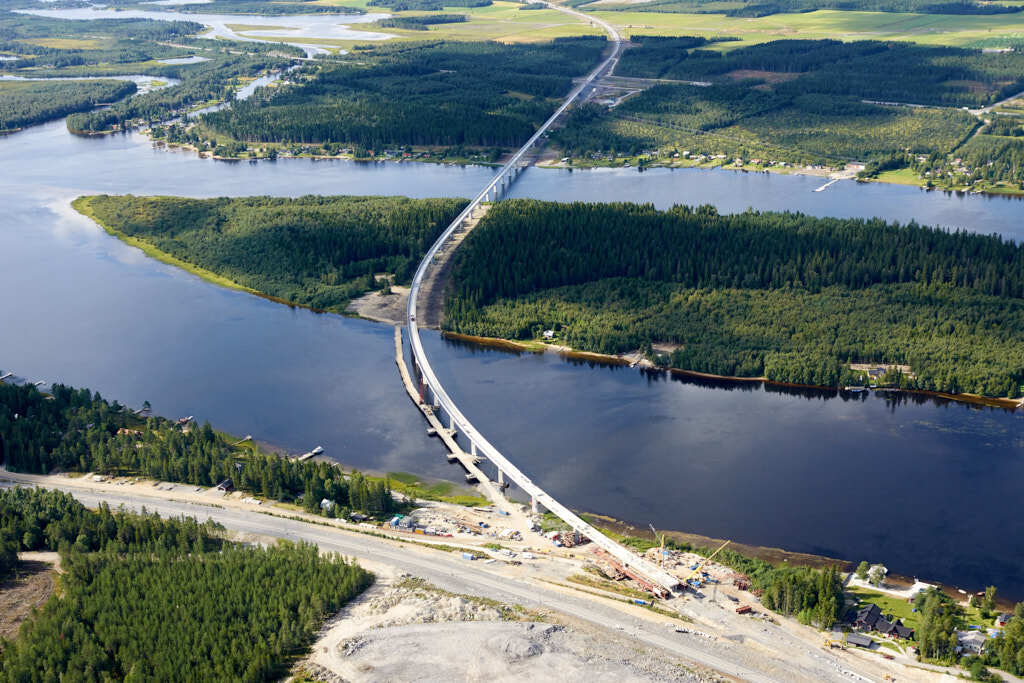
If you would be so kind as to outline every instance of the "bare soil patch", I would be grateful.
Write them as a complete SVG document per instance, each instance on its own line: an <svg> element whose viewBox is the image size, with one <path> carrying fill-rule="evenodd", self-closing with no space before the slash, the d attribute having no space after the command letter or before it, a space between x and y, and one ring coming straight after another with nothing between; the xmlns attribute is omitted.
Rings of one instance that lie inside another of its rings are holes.
<svg viewBox="0 0 1024 683"><path fill-rule="evenodd" d="M52 563L35 559L21 561L18 566L16 576L0 583L0 639L12 639L16 636L21 625L27 619L33 608L41 606L56 589L56 569Z"/></svg>
<svg viewBox="0 0 1024 683"><path fill-rule="evenodd" d="M354 299L350 302L348 310L364 318L381 322L400 324L404 322L409 292L409 288L395 285L391 285L392 294L383 294L378 291L368 293L361 297Z"/></svg>
<svg viewBox="0 0 1024 683"><path fill-rule="evenodd" d="M734 80L760 79L765 81L769 84L775 84L790 81L800 77L801 74L795 73L778 72L758 70L742 69L729 72L724 75Z"/></svg>

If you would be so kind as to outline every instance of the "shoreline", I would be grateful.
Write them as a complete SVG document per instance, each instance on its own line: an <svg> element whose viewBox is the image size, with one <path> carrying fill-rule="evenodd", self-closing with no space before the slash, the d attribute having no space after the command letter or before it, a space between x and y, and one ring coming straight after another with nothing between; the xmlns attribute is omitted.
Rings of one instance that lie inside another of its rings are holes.
<svg viewBox="0 0 1024 683"><path fill-rule="evenodd" d="M538 353L556 353L568 359L600 362L612 365L634 367L665 372L672 374L727 382L748 383L758 382L771 386L812 389L826 391L841 391L841 387L826 386L772 381L765 377L735 377L677 368L660 368L646 359L634 360L640 354L608 354L576 350L563 345L549 344L540 341L526 342L497 338L485 337L442 331L442 337L508 351ZM929 396L957 402L994 408L1013 409L1024 407L1024 399L1015 399L1004 397L988 397L970 393L950 394L943 392L915 389L880 388L884 391Z"/></svg>
<svg viewBox="0 0 1024 683"><path fill-rule="evenodd" d="M861 178L842 170L810 169L793 165L781 168L745 165L737 166L719 164L667 162L625 166L621 163L590 163L583 165L566 164L555 160L538 162L532 167L544 170L585 171L603 169L635 169L641 173L649 169L690 169L700 171L728 171L740 173L771 174L781 176L820 177L823 181L851 180L859 184L876 184L913 187L925 192L938 192L967 196L972 195L990 198L1024 198L1024 190L1015 190L1008 188L973 190L969 188L954 188L928 187L923 179L913 182L881 177ZM190 143L177 143L153 137L149 128L142 128L137 131L156 145L193 152L201 158L208 158L219 161L248 162L276 161L280 159L301 159L347 161L366 163L417 163L450 166L479 166L485 168L499 168L503 160L492 162L469 159L404 158L391 156L358 157L352 154L325 155L319 154L280 155L275 157L261 156L223 156L200 150ZM105 131L94 134L103 135L120 131ZM282 146L285 143L263 143Z"/></svg>
<svg viewBox="0 0 1024 683"><path fill-rule="evenodd" d="M698 533L666 529L658 531L672 540L689 544L694 547L713 549L730 540L729 547L740 554L769 562L776 565L803 566L819 569L835 566L842 572L853 573L858 561L787 550L781 548L706 536ZM635 526L631 523L598 513L582 512L585 516L601 529L607 529L618 535L645 539L656 543L657 539L647 528ZM938 586L944 592L958 602L965 601L964 595L959 592L961 587L939 581L892 573L885 576L884 587L889 590L908 588L919 580ZM997 599L1002 610L1012 612L1015 599L1000 595Z"/></svg>
<svg viewBox="0 0 1024 683"><path fill-rule="evenodd" d="M348 311L348 307L343 311L320 309L304 304L283 299L241 284L227 277L180 259L139 238L133 237L108 226L95 215L89 206L88 196L81 196L71 201L72 208L93 222L108 234L126 245L139 249L146 255L160 262L184 271L214 285L256 296L265 300L290 307L304 309L317 314L331 314L377 322L386 321L362 316L357 313Z"/></svg>

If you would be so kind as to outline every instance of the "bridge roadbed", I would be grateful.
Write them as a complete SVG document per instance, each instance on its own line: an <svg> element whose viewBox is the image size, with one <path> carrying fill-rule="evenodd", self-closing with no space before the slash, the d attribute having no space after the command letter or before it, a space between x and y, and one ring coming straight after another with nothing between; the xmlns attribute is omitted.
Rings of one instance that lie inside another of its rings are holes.
<svg viewBox="0 0 1024 683"><path fill-rule="evenodd" d="M404 385L411 399L452 455L468 473L477 479L479 490L491 501L495 508L508 513L509 519L525 536L529 532L530 524L518 505L509 501L500 490L478 466L478 457L464 451L457 443L451 430L444 426L431 406L421 402L419 391L410 374L404 358L401 327L396 326L394 335L395 349L395 360Z"/></svg>
<svg viewBox="0 0 1024 683"><path fill-rule="evenodd" d="M451 257L454 252L487 213L491 205L482 202L463 223L461 228L453 233L442 249L435 254L425 275L422 285L422 296L418 299L417 312L421 327L439 328L443 317L443 307L445 291L449 282L453 265Z"/></svg>

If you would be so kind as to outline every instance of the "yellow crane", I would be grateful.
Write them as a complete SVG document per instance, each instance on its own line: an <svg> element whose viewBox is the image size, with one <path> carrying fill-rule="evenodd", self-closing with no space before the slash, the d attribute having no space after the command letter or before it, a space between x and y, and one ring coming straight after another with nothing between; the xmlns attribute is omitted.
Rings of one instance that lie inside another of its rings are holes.
<svg viewBox="0 0 1024 683"><path fill-rule="evenodd" d="M658 564L660 568L663 564L664 555L665 537L664 532L660 536L660 547L658 557ZM649 527L654 535L657 541L659 534L653 526L653 524L649 523Z"/></svg>
<svg viewBox="0 0 1024 683"><path fill-rule="evenodd" d="M710 555L702 560L683 581L685 586L691 579L700 572L704 565L708 563L712 559L727 546L731 543L731 540L727 540L717 549Z"/></svg>

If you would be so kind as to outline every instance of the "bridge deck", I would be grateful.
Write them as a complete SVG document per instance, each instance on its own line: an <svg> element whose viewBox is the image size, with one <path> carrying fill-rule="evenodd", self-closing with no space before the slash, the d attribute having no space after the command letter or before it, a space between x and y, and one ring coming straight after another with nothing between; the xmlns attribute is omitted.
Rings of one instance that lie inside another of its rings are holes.
<svg viewBox="0 0 1024 683"><path fill-rule="evenodd" d="M546 508L619 561L654 584L668 591L674 590L680 583L679 579L608 538L557 501L529 479L478 431L449 396L433 371L421 342L417 317L417 300L427 272L433 260L485 200L498 199L499 193L513 182L532 148L578 97L588 95L593 89L597 80L609 74L617 62L622 49L622 41L616 30L607 22L570 8L548 3L550 8L596 23L606 30L614 45L609 56L578 84L554 113L529 139L455 219L430 248L419 265L411 283L407 309L407 319L412 355L433 398L433 402L447 414L451 422L475 448L477 453L487 458L507 477L535 501ZM434 412L424 410L425 414L441 435L447 434ZM414 400L419 404L419 393L409 379L406 386ZM470 462L471 467L478 469L475 462Z"/></svg>

